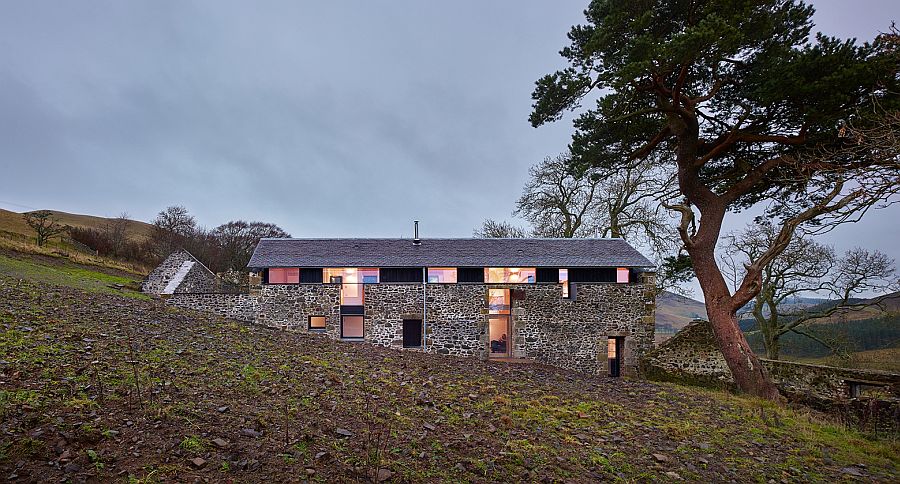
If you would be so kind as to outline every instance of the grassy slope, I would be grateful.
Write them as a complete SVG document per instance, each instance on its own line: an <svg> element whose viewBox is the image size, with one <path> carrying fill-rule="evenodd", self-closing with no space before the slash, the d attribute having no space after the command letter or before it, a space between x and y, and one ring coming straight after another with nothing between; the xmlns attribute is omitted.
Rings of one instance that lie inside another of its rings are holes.
<svg viewBox="0 0 900 484"><path fill-rule="evenodd" d="M9 251L0 251L0 274L11 278L26 279L50 284L74 287L90 293L96 293L115 294L138 299L149 299L147 295L139 292L141 277L124 271L98 266L88 266L74 263L67 259L33 254L25 254Z"/></svg>
<svg viewBox="0 0 900 484"><path fill-rule="evenodd" d="M89 215L73 214L53 210L55 217L59 219L61 224L84 228L102 229L113 219ZM21 213L0 209L0 232L8 232L33 237L33 232L25 223ZM131 220L128 224L126 231L127 236L133 240L144 240L150 237L153 226L144 222Z"/></svg>
<svg viewBox="0 0 900 484"><path fill-rule="evenodd" d="M833 481L844 477L847 465L866 464L857 470L873 480L896 481L900 448L896 441L871 441L856 433L824 422L807 411L776 408L767 403L689 387L587 376L538 365L512 365L386 349L261 328L165 307L154 301L135 301L94 291L0 277L0 428L0 475L40 481L82 478L191 481L196 477L214 480L283 481L309 476L319 482L352 481L371 467L389 469L397 481L645 480L672 481L669 471L693 481ZM384 453L379 465L367 459L381 434ZM78 286L68 272L53 282ZM198 456L206 461L199 467L190 462ZM343 438L336 431L343 428L353 435Z"/></svg>

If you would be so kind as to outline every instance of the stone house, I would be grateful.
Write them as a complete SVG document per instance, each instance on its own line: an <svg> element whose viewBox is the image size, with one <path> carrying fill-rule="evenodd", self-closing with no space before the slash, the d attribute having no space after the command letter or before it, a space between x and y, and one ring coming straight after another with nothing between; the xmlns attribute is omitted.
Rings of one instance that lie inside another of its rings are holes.
<svg viewBox="0 0 900 484"><path fill-rule="evenodd" d="M481 358L524 358L584 372L616 376L638 373L640 359L653 348L655 300L653 264L622 239L417 239L264 239L259 242L247 268L261 276L262 283L251 304L241 299L241 312L251 306L256 324L326 335L336 339L367 342L383 346ZM235 308L217 308L205 297L196 297L191 303L226 314Z"/></svg>

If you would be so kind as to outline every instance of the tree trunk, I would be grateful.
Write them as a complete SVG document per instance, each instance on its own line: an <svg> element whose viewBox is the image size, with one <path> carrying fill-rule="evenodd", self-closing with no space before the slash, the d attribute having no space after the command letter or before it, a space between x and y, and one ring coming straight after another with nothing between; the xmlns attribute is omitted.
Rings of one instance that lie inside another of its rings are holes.
<svg viewBox="0 0 900 484"><path fill-rule="evenodd" d="M709 321L719 348L731 372L737 386L743 392L763 398L776 401L783 401L782 397L763 366L751 349L739 327L736 315L736 310L732 308L732 297L715 261L713 244L711 247L696 245L690 249L696 274L704 294Z"/></svg>

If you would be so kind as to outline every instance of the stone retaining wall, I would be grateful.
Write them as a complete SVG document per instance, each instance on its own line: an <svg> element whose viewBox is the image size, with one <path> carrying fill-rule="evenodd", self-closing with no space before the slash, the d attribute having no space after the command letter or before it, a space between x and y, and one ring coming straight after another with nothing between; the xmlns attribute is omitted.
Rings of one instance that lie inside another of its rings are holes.
<svg viewBox="0 0 900 484"><path fill-rule="evenodd" d="M695 321L650 353L642 364L644 373L652 378L696 384L721 388L734 388L734 379L721 353L716 346L711 327L707 321ZM772 378L785 395L811 403L848 401L852 396L851 387L868 383L883 387L896 398L900 398L900 375L882 371L840 368L821 365L814 365L761 358Z"/></svg>
<svg viewBox="0 0 900 484"><path fill-rule="evenodd" d="M166 304L177 307L214 313L229 318L249 322L255 322L258 311L258 300L255 295L245 294L203 293L176 293L166 298Z"/></svg>

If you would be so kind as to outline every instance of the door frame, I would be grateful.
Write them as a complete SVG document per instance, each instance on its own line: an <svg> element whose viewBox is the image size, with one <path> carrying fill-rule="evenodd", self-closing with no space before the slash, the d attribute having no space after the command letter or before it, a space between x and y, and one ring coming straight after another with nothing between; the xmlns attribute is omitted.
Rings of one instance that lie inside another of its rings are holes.
<svg viewBox="0 0 900 484"><path fill-rule="evenodd" d="M622 367L624 347L624 336L608 336L608 346L611 341L614 347L615 358L608 358L608 376L615 378L622 376ZM609 349L607 349L607 357L609 353Z"/></svg>
<svg viewBox="0 0 900 484"><path fill-rule="evenodd" d="M511 314L492 314L488 316L488 331L487 346L489 358L509 358L511 354ZM496 353L492 351L491 345L492 341L490 333L490 329L491 319L499 319L504 317L506 320L506 330L505 334L507 335L506 350L504 353Z"/></svg>

